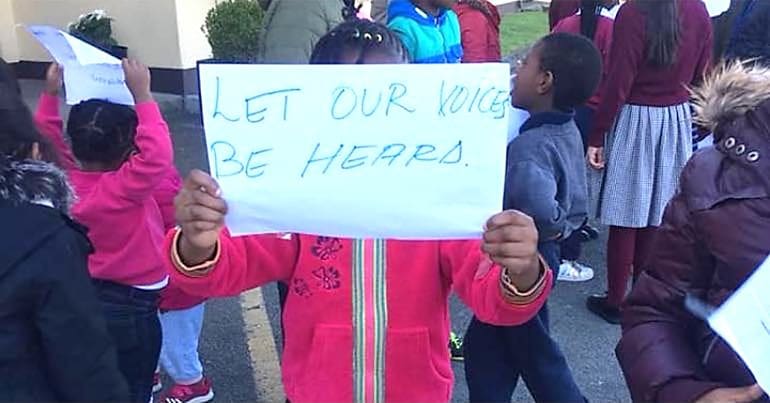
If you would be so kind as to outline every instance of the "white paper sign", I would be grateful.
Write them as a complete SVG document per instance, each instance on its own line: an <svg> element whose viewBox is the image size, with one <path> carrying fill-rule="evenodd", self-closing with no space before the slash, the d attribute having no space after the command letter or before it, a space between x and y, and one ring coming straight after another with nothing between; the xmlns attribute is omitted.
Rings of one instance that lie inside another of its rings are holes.
<svg viewBox="0 0 770 403"><path fill-rule="evenodd" d="M73 105L89 99L100 99L124 105L134 105L133 98L125 84L125 79L120 60L97 48L53 27L47 26L27 26L26 28L49 52L56 61L64 67L64 75L67 103Z"/></svg>
<svg viewBox="0 0 770 403"><path fill-rule="evenodd" d="M715 17L720 15L728 11L730 6L730 0L703 0L706 6L710 17Z"/></svg>
<svg viewBox="0 0 770 403"><path fill-rule="evenodd" d="M742 286L715 312L707 319L710 325L733 349L737 353L752 372L758 383L764 391L770 391L770 294L767 289L770 284L770 258L764 262Z"/></svg>
<svg viewBox="0 0 770 403"><path fill-rule="evenodd" d="M211 174L219 181L229 206L227 224L235 235L280 232L296 232L340 237L410 239L458 239L479 237L486 220L502 208L509 101L509 67L505 64L447 65L339 65L329 66L223 65L203 64L199 66L202 109Z"/></svg>
<svg viewBox="0 0 770 403"><path fill-rule="evenodd" d="M508 140L509 144L514 139L520 134L520 130L524 123L529 119L530 115L527 111L514 107L510 107L509 115Z"/></svg>

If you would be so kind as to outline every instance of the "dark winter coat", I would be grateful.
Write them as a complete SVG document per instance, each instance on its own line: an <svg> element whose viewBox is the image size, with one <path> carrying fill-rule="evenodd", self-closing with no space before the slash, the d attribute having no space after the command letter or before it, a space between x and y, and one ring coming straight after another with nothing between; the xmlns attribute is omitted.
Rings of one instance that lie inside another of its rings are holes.
<svg viewBox="0 0 770 403"><path fill-rule="evenodd" d="M308 64L314 47L323 36L343 21L342 11L344 4L342 0L271 0L266 10L263 22L264 26L260 42L260 59L263 63L284 64Z"/></svg>
<svg viewBox="0 0 770 403"><path fill-rule="evenodd" d="M715 79L711 79L696 95L697 121L715 131L716 147L704 149L695 154L682 173L680 191L668 205L647 265L627 301L623 314L623 335L616 351L634 401L689 402L716 388L747 386L755 382L742 362L723 341L710 330L707 324L687 311L684 305L685 295L691 294L715 306L720 305L744 282L770 253L770 88L769 69L733 67Z"/></svg>
<svg viewBox="0 0 770 403"><path fill-rule="evenodd" d="M739 59L743 60L754 59L765 65L770 66L770 1L766 0L748 0L744 5L743 10L739 10L733 21L733 25L730 40L725 55L727 59Z"/></svg>
<svg viewBox="0 0 770 403"><path fill-rule="evenodd" d="M39 162L13 162L0 156L0 220L2 224L0 256L0 402L59 401L98 402L127 401L127 385L118 370L116 354L88 275L87 260L91 247L82 229L65 215L71 202L71 193L63 173L48 164Z"/></svg>

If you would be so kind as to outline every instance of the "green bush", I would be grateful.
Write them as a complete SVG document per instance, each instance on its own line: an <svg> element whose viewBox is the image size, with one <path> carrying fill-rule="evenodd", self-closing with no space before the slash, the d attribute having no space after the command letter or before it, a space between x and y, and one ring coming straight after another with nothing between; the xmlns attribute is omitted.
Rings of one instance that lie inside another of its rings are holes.
<svg viewBox="0 0 770 403"><path fill-rule="evenodd" d="M100 47L104 49L109 49L113 46L117 45L117 41L112 37L112 18L108 17L104 10L95 10L86 14L82 15L75 21L69 24L68 29L69 33L74 36Z"/></svg>
<svg viewBox="0 0 770 403"><path fill-rule="evenodd" d="M213 57L218 60L240 62L255 62L258 58L258 47L260 34L262 26L263 12L257 1L253 0L226 0L219 3L208 12L203 30L207 37L212 49Z"/></svg>

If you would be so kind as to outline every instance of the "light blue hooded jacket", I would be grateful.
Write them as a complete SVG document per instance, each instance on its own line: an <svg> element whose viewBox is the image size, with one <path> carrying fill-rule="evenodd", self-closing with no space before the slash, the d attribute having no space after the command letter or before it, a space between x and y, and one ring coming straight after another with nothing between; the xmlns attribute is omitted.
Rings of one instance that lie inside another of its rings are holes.
<svg viewBox="0 0 770 403"><path fill-rule="evenodd" d="M457 15L450 9L442 10L438 16L432 16L416 6L409 0L391 0L388 10L388 27L400 37L408 52L413 63L460 63L463 56L460 27Z"/></svg>

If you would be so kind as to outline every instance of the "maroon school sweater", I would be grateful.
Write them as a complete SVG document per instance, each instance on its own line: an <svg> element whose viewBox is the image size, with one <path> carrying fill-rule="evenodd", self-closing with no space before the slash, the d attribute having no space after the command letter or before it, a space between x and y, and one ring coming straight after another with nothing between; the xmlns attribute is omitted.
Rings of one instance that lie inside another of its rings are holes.
<svg viewBox="0 0 770 403"><path fill-rule="evenodd" d="M646 45L646 18L635 2L631 0L622 6L615 21L608 73L603 95L589 140L589 146L599 147L603 146L605 134L611 129L617 115L624 104L664 107L688 102L689 96L687 86L699 82L710 62L712 50L712 32L709 15L702 0L679 0L680 38L676 63L668 67L656 67L647 62Z"/></svg>

